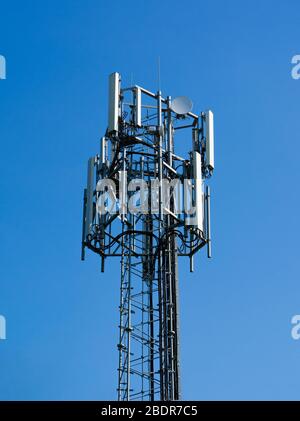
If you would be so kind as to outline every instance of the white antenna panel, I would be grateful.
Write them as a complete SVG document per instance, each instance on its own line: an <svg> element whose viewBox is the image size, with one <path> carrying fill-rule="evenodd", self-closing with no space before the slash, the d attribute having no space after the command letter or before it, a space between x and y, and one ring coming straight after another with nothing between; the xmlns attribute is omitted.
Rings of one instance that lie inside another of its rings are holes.
<svg viewBox="0 0 300 421"><path fill-rule="evenodd" d="M203 224L204 214L203 209L204 201L203 188L202 177L201 158L201 154L195 150L193 153L193 168L194 174L195 200L196 214L195 216L196 220L194 225L203 233Z"/></svg>
<svg viewBox="0 0 300 421"><path fill-rule="evenodd" d="M142 125L142 119L141 106L142 108L141 99L141 89L139 88L135 88L134 97L135 104L133 105L135 106L134 113L134 123L139 127L143 126Z"/></svg>
<svg viewBox="0 0 300 421"><path fill-rule="evenodd" d="M211 170L215 169L214 168L214 119L213 112L209 110L206 113L206 166Z"/></svg>
<svg viewBox="0 0 300 421"><path fill-rule="evenodd" d="M115 72L116 73L112 73L109 77L109 106L108 127L108 131L109 133L114 132L118 132L119 107L120 84L120 77L119 73Z"/></svg>

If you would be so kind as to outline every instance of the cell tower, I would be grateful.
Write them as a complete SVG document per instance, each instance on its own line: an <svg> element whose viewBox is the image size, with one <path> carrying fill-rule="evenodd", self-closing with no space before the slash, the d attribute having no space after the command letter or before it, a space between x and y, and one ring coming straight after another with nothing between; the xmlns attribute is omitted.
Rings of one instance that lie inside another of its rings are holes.
<svg viewBox="0 0 300 421"><path fill-rule="evenodd" d="M101 140L100 153L88 160L87 186L84 193L82 248L82 261L85 257L85 247L100 255L101 271L105 272L105 262L108 257L118 257L120 261L119 339L118 400L159 400L166 401L179 400L181 396L180 379L178 257L185 256L189 259L191 272L194 266L194 254L207 245L207 255L211 258L210 212L210 189L204 183L212 174L214 167L213 113L209 111L197 115L191 112L193 103L186 97L163 97L160 91L153 93L139 86L121 87L120 73L112 73L109 78L109 102L108 125L105 135ZM184 132L186 137L191 139L191 151L187 159L175 154L174 139L177 132Z"/></svg>

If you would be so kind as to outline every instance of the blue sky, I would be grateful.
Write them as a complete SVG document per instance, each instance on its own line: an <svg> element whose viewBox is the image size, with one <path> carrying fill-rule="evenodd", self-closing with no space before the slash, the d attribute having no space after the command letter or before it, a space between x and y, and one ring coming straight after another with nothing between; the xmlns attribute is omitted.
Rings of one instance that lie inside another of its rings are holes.
<svg viewBox="0 0 300 421"><path fill-rule="evenodd" d="M299 247L299 187L300 80L291 79L291 58L300 52L300 5L298 1L209 1L110 1L7 1L0 2L0 52L7 60L7 80L0 80L1 196L0 203L1 255L0 274L0 313L7 319L7 341L0 341L0 399L112 399L116 398L119 279L118 260L109 261L106 274L101 274L98 258L90 253L85 263L80 261L82 191L85 184L87 158L97 152L99 138L107 127L107 75L119 70L126 85L131 80L152 90L157 89L157 57L161 56L161 84L164 95L187 95L193 99L195 113L210 107L215 113L216 169L212 183L213 259L208 261L204 253L197 255L195 273L188 273L188 262L180 262L182 388L184 399L299 399L300 379L300 342L291 339L291 317L300 312ZM187 153L189 146L182 141L177 146L178 153Z"/></svg>

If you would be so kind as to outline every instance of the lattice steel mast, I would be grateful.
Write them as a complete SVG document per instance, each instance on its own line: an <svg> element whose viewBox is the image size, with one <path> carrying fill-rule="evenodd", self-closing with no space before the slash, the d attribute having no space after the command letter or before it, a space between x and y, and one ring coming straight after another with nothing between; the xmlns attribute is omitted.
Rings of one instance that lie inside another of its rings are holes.
<svg viewBox="0 0 300 421"><path fill-rule="evenodd" d="M86 247L99 254L103 273L106 258L112 256L121 258L121 270L119 339L118 400L180 400L179 322L178 256L187 256L190 260L190 268L193 272L193 255L206 244L210 258L210 194L208 186L204 193L204 182L212 173L214 166L213 135L213 116L211 111L196 115L191 112L191 104L187 98L179 97L172 101L170 97L163 98L161 92L153 93L139 86L122 89L120 75L114 72L109 79L109 123L105 136L101 140L101 153L88 160L88 180L84 195L82 250L83 260ZM189 160L174 154L174 133L178 130L191 130L192 148Z"/></svg>

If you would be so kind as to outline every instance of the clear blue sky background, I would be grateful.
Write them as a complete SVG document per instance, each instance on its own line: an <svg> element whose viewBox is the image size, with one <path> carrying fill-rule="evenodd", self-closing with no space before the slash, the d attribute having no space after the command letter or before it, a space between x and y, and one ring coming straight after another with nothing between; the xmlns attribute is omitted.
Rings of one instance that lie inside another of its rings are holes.
<svg viewBox="0 0 300 421"><path fill-rule="evenodd" d="M119 264L117 260L108 261L106 274L101 274L98 258L90 253L86 262L80 262L82 193L85 182L87 158L98 151L98 140L106 128L107 106L107 75L115 70L122 73L124 85L133 77L134 82L153 90L157 88L157 57L161 56L161 76L163 92L172 96L187 95L193 99L195 113L210 107L214 110L216 126L216 170L212 182L213 260L208 261L203 253L197 257L195 274L189 274L187 262L182 261L180 270L182 383L184 399L300 399L300 343L291 339L291 317L300 312L299 245L299 226L300 82L291 78L291 57L300 53L300 1L153 1L98 1L94 0L8 1L0 0L0 53L7 58L7 80L0 82L1 195L0 200L1 252L0 311L7 319L7 341L0 341L0 399L115 399L117 380L117 338L119 287ZM191 140L177 144L179 153L187 153Z"/></svg>

